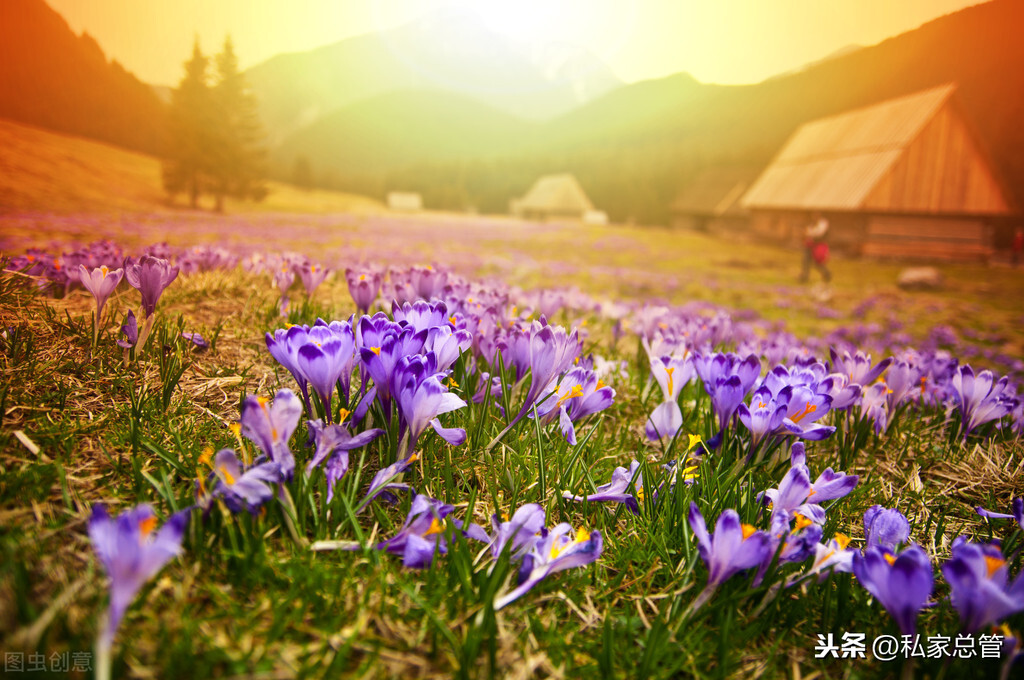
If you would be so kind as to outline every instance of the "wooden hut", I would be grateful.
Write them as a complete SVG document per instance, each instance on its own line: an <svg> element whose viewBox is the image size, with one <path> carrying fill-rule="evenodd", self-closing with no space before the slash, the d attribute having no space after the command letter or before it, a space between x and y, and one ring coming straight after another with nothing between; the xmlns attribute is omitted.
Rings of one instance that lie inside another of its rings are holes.
<svg viewBox="0 0 1024 680"><path fill-rule="evenodd" d="M751 213L754 232L797 244L813 213L822 213L830 222L829 242L837 249L864 256L956 260L988 258L993 253L992 236L994 224L1012 213L1009 195L956 102L954 85L946 85L804 124L793 135L740 201Z"/></svg>
<svg viewBox="0 0 1024 680"><path fill-rule="evenodd" d="M673 228L705 231L725 235L733 235L750 231L750 213L741 205L740 200L758 174L758 170L741 167L713 167L702 172L689 184L682 191L671 207L672 217L671 224Z"/></svg>
<svg viewBox="0 0 1024 680"><path fill-rule="evenodd" d="M570 174L547 175L538 179L521 199L512 202L512 212L518 216L528 219L544 220L553 219L567 219L582 220L585 215L595 211L594 206L574 176Z"/></svg>

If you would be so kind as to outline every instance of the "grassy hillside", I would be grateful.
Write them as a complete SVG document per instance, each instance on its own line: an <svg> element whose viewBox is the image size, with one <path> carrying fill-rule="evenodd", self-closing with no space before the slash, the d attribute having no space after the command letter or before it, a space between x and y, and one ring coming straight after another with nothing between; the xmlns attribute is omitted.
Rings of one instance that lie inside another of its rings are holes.
<svg viewBox="0 0 1024 680"><path fill-rule="evenodd" d="M42 0L3 0L0 4L0 117L113 143L128 148L156 154L164 145L166 107L149 85L144 84L115 61L109 61L96 41L89 34L76 35L64 19Z"/></svg>
<svg viewBox="0 0 1024 680"><path fill-rule="evenodd" d="M69 212L137 212L172 209L161 187L160 161L154 157L83 138L47 131L0 118L0 212L24 211ZM310 212L316 213L370 211L378 209L379 204L369 199L330 191L304 191L279 183L270 183L270 196L261 204L228 202L227 212L253 211Z"/></svg>

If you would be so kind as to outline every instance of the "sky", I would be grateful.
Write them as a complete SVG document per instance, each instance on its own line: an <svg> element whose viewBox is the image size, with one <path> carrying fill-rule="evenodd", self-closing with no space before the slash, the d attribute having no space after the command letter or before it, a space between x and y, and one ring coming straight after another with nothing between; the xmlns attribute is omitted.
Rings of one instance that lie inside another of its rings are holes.
<svg viewBox="0 0 1024 680"><path fill-rule="evenodd" d="M604 60L623 81L632 82L688 71L700 81L728 84L753 83L822 58L851 45L869 45L914 28L934 18L974 4L977 0L335 0L46 0L78 33L85 31L95 37L106 54L149 83L176 85L197 34L205 52L216 52L229 32L243 69L280 53L305 51L350 37L398 26L446 5L458 5L473 13L483 27L521 40L565 42L585 47Z"/></svg>

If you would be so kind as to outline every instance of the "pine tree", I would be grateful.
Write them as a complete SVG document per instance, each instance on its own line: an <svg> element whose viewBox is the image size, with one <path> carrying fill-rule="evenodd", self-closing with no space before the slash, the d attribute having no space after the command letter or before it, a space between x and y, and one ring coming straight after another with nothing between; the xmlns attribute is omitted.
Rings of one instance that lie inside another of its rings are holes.
<svg viewBox="0 0 1024 680"><path fill-rule="evenodd" d="M261 200L267 193L263 182L266 152L264 148L265 134L259 115L257 104L239 67L230 36L225 39L222 52L215 57L217 80L211 91L217 120L211 155L213 182L212 187L218 211L222 210L224 197Z"/></svg>
<svg viewBox="0 0 1024 680"><path fill-rule="evenodd" d="M208 82L208 71L209 59L203 55L196 37L191 59L184 64L186 74L172 93L169 121L169 148L162 165L163 186L172 197L182 192L187 192L192 209L197 207L200 194L208 187L211 167L209 154L214 134L215 119L211 92Z"/></svg>

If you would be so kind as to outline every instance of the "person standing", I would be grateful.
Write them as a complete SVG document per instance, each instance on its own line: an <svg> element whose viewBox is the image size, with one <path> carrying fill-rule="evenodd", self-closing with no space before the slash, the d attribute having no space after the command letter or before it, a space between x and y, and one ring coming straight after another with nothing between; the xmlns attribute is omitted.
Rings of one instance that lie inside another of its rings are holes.
<svg viewBox="0 0 1024 680"><path fill-rule="evenodd" d="M803 263L799 282L807 282L810 274L810 269L812 265L819 270L825 283L829 283L831 279L831 274L827 266L829 255L829 248L825 238L829 228L829 221L820 213L815 213L812 220L807 226L805 230Z"/></svg>

